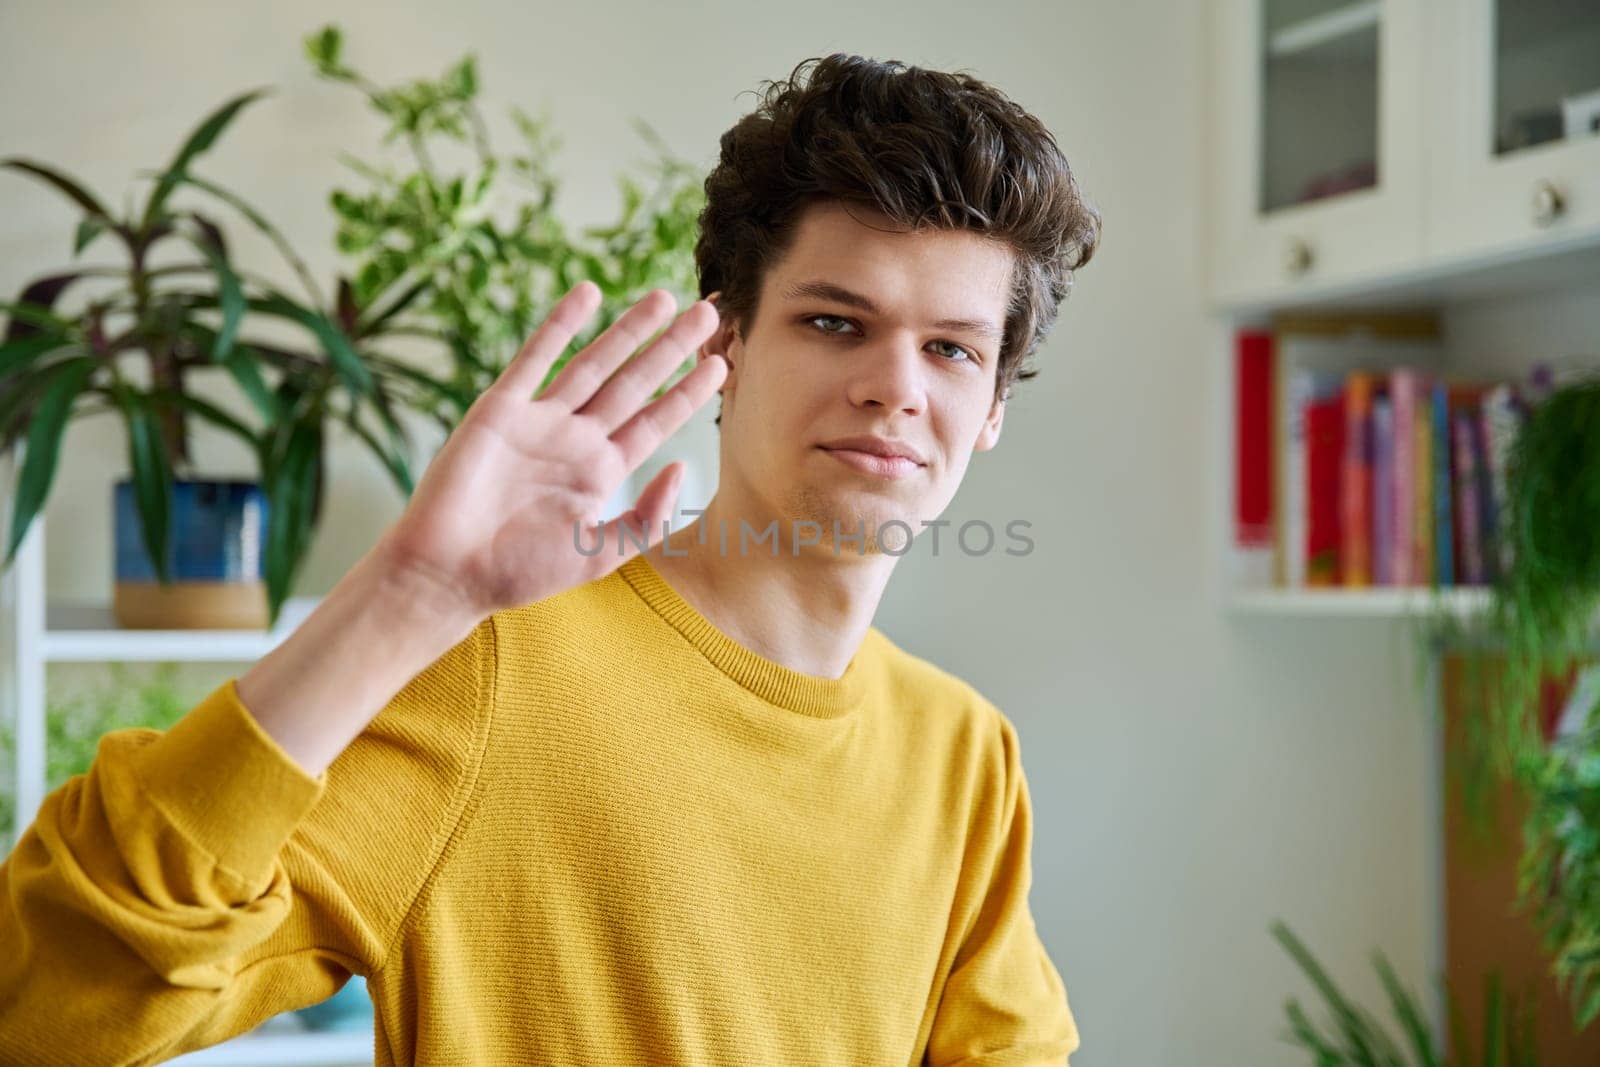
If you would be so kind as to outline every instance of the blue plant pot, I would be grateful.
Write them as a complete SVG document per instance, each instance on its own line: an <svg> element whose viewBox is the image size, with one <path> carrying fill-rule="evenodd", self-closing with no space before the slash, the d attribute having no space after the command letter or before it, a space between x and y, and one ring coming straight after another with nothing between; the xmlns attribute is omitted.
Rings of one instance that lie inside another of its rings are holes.
<svg viewBox="0 0 1600 1067"><path fill-rule="evenodd" d="M146 549L132 480L124 477L114 485L115 590L112 605L119 625L129 628L190 629L194 628L265 629L268 614L263 558L269 504L258 483L241 480L178 480L174 481L167 560L171 583L163 586Z"/></svg>
<svg viewBox="0 0 1600 1067"><path fill-rule="evenodd" d="M294 1013L308 1029L324 1032L349 1032L370 1029L374 1016L373 1006L365 977L357 975L352 977L336 994L321 1003L296 1010Z"/></svg>

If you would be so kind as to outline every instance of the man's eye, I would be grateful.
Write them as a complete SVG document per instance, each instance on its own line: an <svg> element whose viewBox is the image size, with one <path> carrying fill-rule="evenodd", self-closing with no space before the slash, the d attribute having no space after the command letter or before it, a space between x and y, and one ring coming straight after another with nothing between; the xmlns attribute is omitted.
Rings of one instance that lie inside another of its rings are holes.
<svg viewBox="0 0 1600 1067"><path fill-rule="evenodd" d="M842 317L831 315L812 315L803 320L810 324L823 324L815 327L822 332L832 334L842 334L846 331L828 324L835 324L847 328L852 326L849 320ZM951 362L964 360L975 363L979 362L978 357L972 352L959 345L949 342L938 341L933 344L945 346L949 353L944 357Z"/></svg>
<svg viewBox="0 0 1600 1067"><path fill-rule="evenodd" d="M970 352L961 346L948 342L933 342L936 344L943 345L954 354L949 357L953 360L966 359L966 360L976 362L976 357Z"/></svg>
<svg viewBox="0 0 1600 1067"><path fill-rule="evenodd" d="M810 323L835 323L849 326L849 321L839 316L825 315L810 316L806 321ZM822 325L821 332L829 333L838 333L843 331L831 328L826 325Z"/></svg>

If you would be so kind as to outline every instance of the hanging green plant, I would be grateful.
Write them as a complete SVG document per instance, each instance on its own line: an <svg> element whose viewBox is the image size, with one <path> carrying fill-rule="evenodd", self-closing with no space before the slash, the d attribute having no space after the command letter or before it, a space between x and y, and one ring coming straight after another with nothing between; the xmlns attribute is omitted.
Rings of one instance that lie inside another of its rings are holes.
<svg viewBox="0 0 1600 1067"><path fill-rule="evenodd" d="M1494 583L1489 611L1466 625L1447 626L1446 644L1458 646L1466 658L1464 781L1469 812L1486 822L1491 784L1509 780L1527 800L1518 884L1519 904L1534 916L1580 1030L1600 1016L1600 723L1594 687L1578 685L1566 731L1551 739L1540 713L1549 680L1568 679L1597 656L1596 623L1600 613L1600 378L1586 373L1563 383L1534 408L1511 450L1507 470L1507 505L1503 528L1510 545L1510 561Z"/></svg>

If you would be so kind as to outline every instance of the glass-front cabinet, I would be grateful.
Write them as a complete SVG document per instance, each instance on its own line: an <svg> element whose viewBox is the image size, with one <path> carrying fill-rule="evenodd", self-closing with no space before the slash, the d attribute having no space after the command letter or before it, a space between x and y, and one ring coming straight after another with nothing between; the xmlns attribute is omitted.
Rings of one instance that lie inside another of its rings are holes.
<svg viewBox="0 0 1600 1067"><path fill-rule="evenodd" d="M1439 0L1430 11L1431 48L1428 111L1432 117L1427 183L1440 192L1429 204L1430 250L1441 256L1493 255L1543 245L1582 244L1600 235L1600 0Z"/></svg>
<svg viewBox="0 0 1600 1067"><path fill-rule="evenodd" d="M1279 297L1310 285L1334 284L1415 262L1422 253L1420 0L1217 0L1213 28L1214 96L1212 151L1216 209L1212 231L1214 297Z"/></svg>
<svg viewBox="0 0 1600 1067"><path fill-rule="evenodd" d="M1375 0L1352 4L1343 0L1270 0L1262 5L1261 94L1257 107L1260 133L1258 208L1264 214L1349 193L1378 186L1381 5Z"/></svg>
<svg viewBox="0 0 1600 1067"><path fill-rule="evenodd" d="M1600 251L1600 0L1212 0L1210 152L1212 192L1207 220L1212 301L1225 305L1271 305L1414 278L1445 278L1559 253Z"/></svg>

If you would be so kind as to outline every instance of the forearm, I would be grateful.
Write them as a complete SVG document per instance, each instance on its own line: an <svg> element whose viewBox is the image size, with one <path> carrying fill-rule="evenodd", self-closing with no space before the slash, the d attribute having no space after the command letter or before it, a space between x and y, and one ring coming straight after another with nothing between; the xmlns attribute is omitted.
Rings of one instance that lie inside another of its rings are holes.
<svg viewBox="0 0 1600 1067"><path fill-rule="evenodd" d="M423 575L396 566L382 540L342 578L306 620L286 640L235 681L240 700L266 732L312 776L320 775L409 681L473 631L482 618Z"/></svg>

